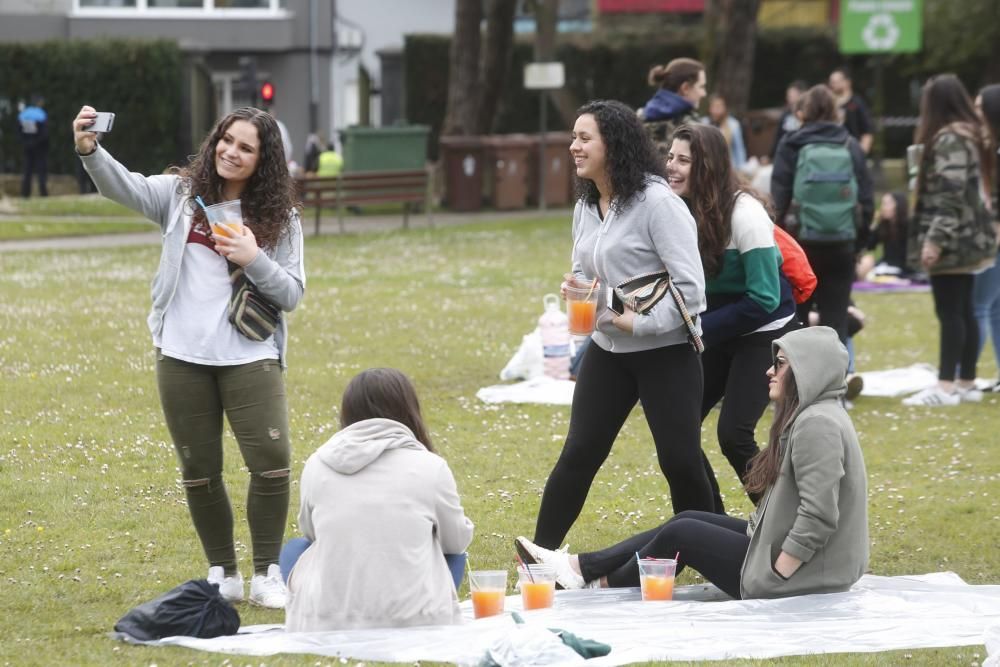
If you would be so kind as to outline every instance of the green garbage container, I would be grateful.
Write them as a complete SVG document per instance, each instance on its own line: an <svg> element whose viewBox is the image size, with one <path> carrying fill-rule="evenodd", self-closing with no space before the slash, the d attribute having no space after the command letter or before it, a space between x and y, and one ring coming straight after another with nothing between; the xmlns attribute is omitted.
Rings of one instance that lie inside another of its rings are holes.
<svg viewBox="0 0 1000 667"><path fill-rule="evenodd" d="M429 127L421 125L372 128L360 126L349 127L342 133L344 162L343 169L344 173L379 171L424 169L426 163Z"/></svg>

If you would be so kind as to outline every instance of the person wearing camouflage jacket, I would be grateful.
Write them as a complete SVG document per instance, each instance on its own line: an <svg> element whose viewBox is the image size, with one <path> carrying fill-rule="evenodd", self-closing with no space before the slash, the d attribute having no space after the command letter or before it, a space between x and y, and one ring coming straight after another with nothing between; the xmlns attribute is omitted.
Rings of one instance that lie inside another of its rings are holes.
<svg viewBox="0 0 1000 667"><path fill-rule="evenodd" d="M911 265L920 265L924 256L936 256L936 261L924 266L929 274L973 274L992 265L995 259L997 238L991 219L990 205L981 173L975 127L962 123L953 123L941 129L934 138L931 148L924 157L924 175L917 193L917 209L909 233L908 253Z"/></svg>
<svg viewBox="0 0 1000 667"><path fill-rule="evenodd" d="M995 162L987 133L963 84L954 74L933 76L924 87L916 142L924 147L917 178L915 214L908 232L908 254L914 266L919 265L929 274L936 313L940 328L938 383L904 400L905 405L956 405L961 402L982 400L982 392L975 388L976 367L979 350L979 332L973 309L974 275L995 264L997 252L997 236L993 225L988 186Z"/></svg>

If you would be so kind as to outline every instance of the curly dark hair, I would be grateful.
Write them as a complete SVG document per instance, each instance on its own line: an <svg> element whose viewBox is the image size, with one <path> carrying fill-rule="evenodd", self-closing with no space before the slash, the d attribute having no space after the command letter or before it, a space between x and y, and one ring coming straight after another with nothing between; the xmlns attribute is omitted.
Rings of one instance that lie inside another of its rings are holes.
<svg viewBox="0 0 1000 667"><path fill-rule="evenodd" d="M218 173L215 166L215 147L232 124L238 120L248 121L256 128L261 143L257 167L247 183L241 197L241 205L245 223L252 231L260 248L273 249L289 227L290 211L299 206L296 188L285 161L281 133L275 119L268 112L252 107L245 107L236 110L221 119L203 142L198 152L185 167L171 170L181 176L181 189L192 197L189 205L196 224L205 225L204 212L194 204L193 197L199 194L208 206L225 201L223 192L225 181Z"/></svg>
<svg viewBox="0 0 1000 667"><path fill-rule="evenodd" d="M722 267L722 258L732 236L732 214L735 207L737 193L742 191L759 200L771 215L767 201L741 180L732 167L730 151L725 138L719 129L713 126L698 124L683 124L675 130L672 139L690 143L691 167L688 179L688 193L684 198L697 224L699 249L705 274L709 278L717 276Z"/></svg>
<svg viewBox="0 0 1000 667"><path fill-rule="evenodd" d="M652 175L666 179L664 163L653 142L633 109L620 102L612 100L594 100L583 105L577 110L578 117L589 114L594 117L601 137L605 145L605 168L612 191L611 209L617 213L623 211L636 196L640 195ZM591 204L599 205L600 194L593 180L575 177L575 189L577 198Z"/></svg>

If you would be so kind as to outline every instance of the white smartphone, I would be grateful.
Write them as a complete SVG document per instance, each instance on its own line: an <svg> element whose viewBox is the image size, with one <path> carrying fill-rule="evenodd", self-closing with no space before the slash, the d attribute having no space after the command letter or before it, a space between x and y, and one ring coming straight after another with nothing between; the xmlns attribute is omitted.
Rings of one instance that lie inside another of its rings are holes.
<svg viewBox="0 0 1000 667"><path fill-rule="evenodd" d="M87 130L92 132L107 133L111 131L113 127L115 116L115 114L111 112L97 112L97 116L92 124L86 128Z"/></svg>

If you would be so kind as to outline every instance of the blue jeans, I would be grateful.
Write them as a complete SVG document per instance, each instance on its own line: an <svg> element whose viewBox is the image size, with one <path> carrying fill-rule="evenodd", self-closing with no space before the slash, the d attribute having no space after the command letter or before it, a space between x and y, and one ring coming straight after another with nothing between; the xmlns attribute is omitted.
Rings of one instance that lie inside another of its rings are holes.
<svg viewBox="0 0 1000 667"><path fill-rule="evenodd" d="M279 566L283 580L287 583L289 575L300 557L313 543L306 537L297 537L288 540L282 549L279 558ZM456 590L460 587L463 577L467 559L467 553L460 554L445 554L444 556L452 576Z"/></svg>
<svg viewBox="0 0 1000 667"><path fill-rule="evenodd" d="M979 351L980 354L988 336L992 342L996 364L1000 365L1000 256L998 256L998 263L989 269L975 276L973 291L973 308L979 331Z"/></svg>

